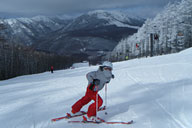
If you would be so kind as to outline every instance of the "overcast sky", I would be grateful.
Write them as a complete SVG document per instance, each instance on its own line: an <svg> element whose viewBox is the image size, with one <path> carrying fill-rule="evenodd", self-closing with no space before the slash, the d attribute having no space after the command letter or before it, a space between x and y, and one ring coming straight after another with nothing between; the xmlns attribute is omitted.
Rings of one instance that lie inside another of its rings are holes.
<svg viewBox="0 0 192 128"><path fill-rule="evenodd" d="M95 10L125 10L133 15L137 15L145 18L149 17L153 17L160 11L170 2L178 1L180 0L0 0L0 17L15 17L26 16L28 17L38 15L57 15L62 14L73 15L90 11Z"/></svg>

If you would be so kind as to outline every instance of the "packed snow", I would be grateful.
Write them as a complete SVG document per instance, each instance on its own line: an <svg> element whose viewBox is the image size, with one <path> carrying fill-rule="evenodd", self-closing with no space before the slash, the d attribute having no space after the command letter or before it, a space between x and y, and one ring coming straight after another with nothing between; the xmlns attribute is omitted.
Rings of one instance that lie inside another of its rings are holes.
<svg viewBox="0 0 192 128"><path fill-rule="evenodd" d="M0 82L0 128L91 128L95 127L102 128L114 128L112 127L124 128L192 128L192 104L191 100L192 94L192 47L182 52L174 54L148 58L130 60L122 62L113 63L114 67L113 73L115 77L108 85L108 93L107 110L108 114L106 116L104 111L99 112L98 116L108 121L129 121L133 119L134 123L130 125L122 125L118 124L114 125L106 124L73 124L67 123L67 120L61 120L53 123L50 119L66 115L64 114L70 111L71 105L84 95L87 85L86 74L90 71L97 70L98 66L84 67L75 69L71 69L56 71L52 74L49 72L39 74L23 76L3 81ZM105 101L105 93L104 89L99 93ZM82 120L82 117L77 117L70 120ZM88 105L81 109L87 111Z"/></svg>

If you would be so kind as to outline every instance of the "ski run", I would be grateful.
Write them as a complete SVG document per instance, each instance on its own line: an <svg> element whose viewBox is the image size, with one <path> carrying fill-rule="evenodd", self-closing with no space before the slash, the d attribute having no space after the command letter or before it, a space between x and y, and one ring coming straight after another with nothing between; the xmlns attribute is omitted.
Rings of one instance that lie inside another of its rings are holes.
<svg viewBox="0 0 192 128"><path fill-rule="evenodd" d="M86 74L90 71L97 70L98 66L94 66L56 71L52 74L49 72L39 74L22 76L7 80L0 81L0 128L94 128L117 128L180 128L192 128L192 99L191 101L192 93L192 47L179 53L148 58L144 58L114 63L114 68L113 73L115 76L108 85L107 110L98 112L98 116L108 122L124 122L133 120L135 122L131 125L111 124L107 124L103 123L99 124L69 123L67 121L82 121L82 117L77 117L70 119L65 119L52 123L51 119L64 116L68 112L71 110L71 105L84 95L87 85ZM99 92L104 101L104 89ZM86 111L89 105L86 105L81 111ZM109 113L106 116L105 112Z"/></svg>

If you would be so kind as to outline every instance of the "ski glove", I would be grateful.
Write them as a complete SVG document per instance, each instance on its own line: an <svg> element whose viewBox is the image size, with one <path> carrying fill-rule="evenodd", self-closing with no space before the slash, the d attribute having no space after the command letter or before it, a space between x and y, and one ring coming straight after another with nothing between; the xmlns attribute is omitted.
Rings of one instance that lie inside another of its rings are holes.
<svg viewBox="0 0 192 128"><path fill-rule="evenodd" d="M97 86L100 84L100 80L98 79L93 79L93 84Z"/></svg>
<svg viewBox="0 0 192 128"><path fill-rule="evenodd" d="M115 77L112 73L112 77L114 80Z"/></svg>
<svg viewBox="0 0 192 128"><path fill-rule="evenodd" d="M89 89L92 90L93 90L94 85L97 86L100 84L100 80L98 79L93 79L93 81L90 86Z"/></svg>

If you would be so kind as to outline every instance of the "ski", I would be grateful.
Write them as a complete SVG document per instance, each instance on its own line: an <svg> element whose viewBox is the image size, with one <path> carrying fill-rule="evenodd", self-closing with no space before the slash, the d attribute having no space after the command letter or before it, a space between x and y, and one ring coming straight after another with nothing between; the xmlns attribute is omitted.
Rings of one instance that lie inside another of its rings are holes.
<svg viewBox="0 0 192 128"><path fill-rule="evenodd" d="M81 116L86 114L86 112L82 111L81 110L81 114L72 116L66 116L68 115L61 117L52 119L51 121L53 122L63 119L68 119Z"/></svg>
<svg viewBox="0 0 192 128"><path fill-rule="evenodd" d="M133 120L126 122L118 121L120 122L116 121L112 122L114 121L111 122L105 121L106 122L101 122L87 121L68 121L68 123L81 123L88 124L86 123L99 124L103 124L101 123L108 124L127 124L128 125L133 123Z"/></svg>
<svg viewBox="0 0 192 128"><path fill-rule="evenodd" d="M87 114L87 112L83 111L81 111L81 114L72 116L67 116L67 115L62 117L51 119L52 123L53 122L63 119L68 119L81 116ZM105 110L105 106L98 109L100 110L97 111L101 111Z"/></svg>

